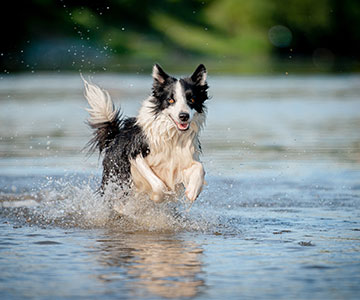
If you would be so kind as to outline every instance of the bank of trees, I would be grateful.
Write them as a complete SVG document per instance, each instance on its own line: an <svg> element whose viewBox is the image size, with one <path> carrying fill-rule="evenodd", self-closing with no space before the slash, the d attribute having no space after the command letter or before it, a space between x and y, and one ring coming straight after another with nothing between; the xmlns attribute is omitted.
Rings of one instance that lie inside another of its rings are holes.
<svg viewBox="0 0 360 300"><path fill-rule="evenodd" d="M356 0L250 0L114 0L110 1L62 0L41 0L27 1L10 1L6 9L1 10L1 27L3 43L0 52L0 68L13 70L57 68L71 69L125 66L131 67L131 62L162 60L170 61L182 59L200 58L218 63L256 61L263 62L293 59L310 60L315 63L333 66L339 63L357 64L360 57L360 2Z"/></svg>

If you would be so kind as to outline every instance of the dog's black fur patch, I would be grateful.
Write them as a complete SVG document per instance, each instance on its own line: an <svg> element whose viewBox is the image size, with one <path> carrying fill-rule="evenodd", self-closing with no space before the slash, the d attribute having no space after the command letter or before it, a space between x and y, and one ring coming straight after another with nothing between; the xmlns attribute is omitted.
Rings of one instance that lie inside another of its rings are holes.
<svg viewBox="0 0 360 300"><path fill-rule="evenodd" d="M185 79L180 79L180 82L184 88L186 98L189 106L194 109L199 113L202 113L204 109L204 103L208 98L207 92L208 86L207 84L203 85L200 85L196 83L190 78L183 78ZM195 101L193 104L192 101L193 98Z"/></svg>
<svg viewBox="0 0 360 300"><path fill-rule="evenodd" d="M100 154L108 147L110 142L120 133L120 129L122 126L123 119L121 115L120 108L116 112L114 120L111 122L98 123L94 124L87 122L88 125L93 129L94 129L93 138L88 142L87 147L89 148L89 152L92 153L96 150L99 149Z"/></svg>
<svg viewBox="0 0 360 300"><path fill-rule="evenodd" d="M169 75L156 63L156 67L158 71L158 77L162 80L154 79L152 90L152 94L153 98L151 101L154 105L154 114L156 115L171 105L168 100L174 98L174 90L177 79Z"/></svg>
<svg viewBox="0 0 360 300"><path fill-rule="evenodd" d="M97 129L93 138L88 145L93 149L99 147L100 153L104 151L102 184L101 185L100 192L102 193L109 182L114 182L122 187L130 183L131 179L130 164L130 159L133 159L140 154L145 157L151 152L145 137L140 127L136 123L136 118L122 118L120 113L118 110L115 121L111 122L108 122L96 125L96 127L90 126Z"/></svg>

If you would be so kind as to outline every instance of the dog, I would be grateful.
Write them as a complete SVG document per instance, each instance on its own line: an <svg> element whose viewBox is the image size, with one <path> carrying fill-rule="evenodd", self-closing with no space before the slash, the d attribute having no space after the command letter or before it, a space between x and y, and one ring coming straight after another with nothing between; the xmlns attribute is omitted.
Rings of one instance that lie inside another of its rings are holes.
<svg viewBox="0 0 360 300"><path fill-rule="evenodd" d="M86 109L89 113L88 125L94 130L93 136L88 145L91 151L99 150L100 154L104 154L103 163L103 172L100 192L104 193L110 182L114 183L121 188L128 187L137 194L147 194L151 200L158 203L164 201L168 195L178 195L184 192L187 199L193 203L203 189L205 172L199 157L201 153L199 134L205 123L207 110L205 104L208 97L207 70L201 63L190 77L177 79L167 74L159 65L155 64L152 71L153 83L151 96L144 100L137 117L123 117L120 109L115 107L108 92L82 78L84 82L85 90L84 95L90 107Z"/></svg>

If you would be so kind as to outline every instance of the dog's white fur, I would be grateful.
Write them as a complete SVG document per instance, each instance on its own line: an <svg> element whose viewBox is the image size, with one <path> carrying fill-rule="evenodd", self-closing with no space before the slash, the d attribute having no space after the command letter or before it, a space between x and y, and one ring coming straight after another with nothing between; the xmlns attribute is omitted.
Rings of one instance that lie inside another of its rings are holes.
<svg viewBox="0 0 360 300"><path fill-rule="evenodd" d="M141 154L131 161L131 174L136 192L149 194L151 199L156 202L162 202L167 194L176 194L181 188L182 184L185 188L185 195L190 201L194 201L200 193L203 187L205 174L203 166L199 159L200 151L198 137L200 131L204 125L206 116L206 109L203 113L199 113L191 109L188 105L181 85L177 82L175 97L176 104L170 106L157 115L154 115L154 103L151 102L152 96L144 101L139 111L137 118L137 123L142 129L149 143L150 153L144 158ZM89 103L90 123L95 124L106 122L112 122L116 116L116 111L114 105L108 92L91 83L88 82L83 78L85 85L85 96ZM179 131L174 121L182 123L178 118L180 112L185 112L190 115L189 124L189 129L186 131ZM158 75L155 68L153 74L154 79L162 80ZM204 85L207 77L205 72L202 79Z"/></svg>
<svg viewBox="0 0 360 300"><path fill-rule="evenodd" d="M84 95L88 102L91 108L86 108L90 115L89 123L94 124L98 124L107 122L111 122L115 119L116 115L116 111L114 105L110 96L108 92L95 85L88 82L84 79L82 75L81 75L85 88Z"/></svg>

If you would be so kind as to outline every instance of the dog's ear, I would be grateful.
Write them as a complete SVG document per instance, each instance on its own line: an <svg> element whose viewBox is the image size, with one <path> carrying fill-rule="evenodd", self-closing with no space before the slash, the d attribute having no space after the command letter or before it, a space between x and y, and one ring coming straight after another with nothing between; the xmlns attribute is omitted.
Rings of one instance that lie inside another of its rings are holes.
<svg viewBox="0 0 360 300"><path fill-rule="evenodd" d="M196 69L192 75L191 76L192 81L196 83L198 85L202 85L200 86L206 85L207 73L205 66L202 64L200 64Z"/></svg>
<svg viewBox="0 0 360 300"><path fill-rule="evenodd" d="M165 82L170 76L157 64L156 63L153 67L152 74L152 78L153 76L154 80L161 84L165 83Z"/></svg>

